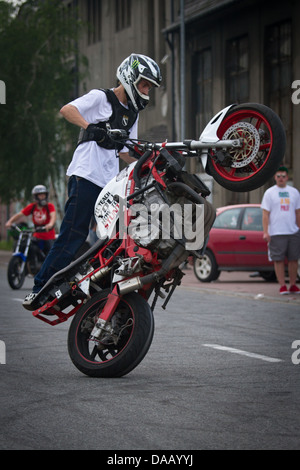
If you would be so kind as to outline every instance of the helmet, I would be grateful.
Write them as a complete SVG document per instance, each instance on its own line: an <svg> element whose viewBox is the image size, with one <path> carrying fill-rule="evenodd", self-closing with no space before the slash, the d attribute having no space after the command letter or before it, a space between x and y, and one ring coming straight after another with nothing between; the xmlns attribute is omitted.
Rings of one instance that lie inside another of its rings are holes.
<svg viewBox="0 0 300 470"><path fill-rule="evenodd" d="M45 185L37 185L33 187L32 191L32 195L37 202L42 206L46 205L48 200L48 191ZM43 200L38 200L40 199L36 196L39 194L44 194L42 193L46 194L46 198Z"/></svg>
<svg viewBox="0 0 300 470"><path fill-rule="evenodd" d="M159 67L154 60L144 55L133 53L123 61L117 70L117 78L124 87L129 101L129 107L132 103L133 109L137 112L145 108L149 101L149 96L141 93L137 87L138 82L143 78L151 82L154 86L159 87L162 79Z"/></svg>

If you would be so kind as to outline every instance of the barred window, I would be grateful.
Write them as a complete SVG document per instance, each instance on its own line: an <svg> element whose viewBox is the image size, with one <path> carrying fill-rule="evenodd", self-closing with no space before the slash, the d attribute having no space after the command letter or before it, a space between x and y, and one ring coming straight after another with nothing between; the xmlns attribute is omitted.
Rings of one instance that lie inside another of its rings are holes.
<svg viewBox="0 0 300 470"><path fill-rule="evenodd" d="M286 129L287 143L285 158L284 162L288 166L292 167L292 113L293 109L291 99L292 67L292 32L291 21L285 21L266 28L265 35L265 94L266 102L281 118Z"/></svg>
<svg viewBox="0 0 300 470"><path fill-rule="evenodd" d="M87 0L87 11L88 33L88 45L90 45L100 41L101 39L101 0Z"/></svg>
<svg viewBox="0 0 300 470"><path fill-rule="evenodd" d="M211 50L212 49L208 48L196 54L194 61L196 86L195 88L196 92L196 131L197 133L201 131L209 121L211 119L212 107L212 55Z"/></svg>
<svg viewBox="0 0 300 470"><path fill-rule="evenodd" d="M227 42L226 53L226 99L227 103L241 103L249 101L249 43L248 36L243 36L231 40Z"/></svg>
<svg viewBox="0 0 300 470"><path fill-rule="evenodd" d="M115 0L116 23L116 31L120 31L131 26L131 0Z"/></svg>

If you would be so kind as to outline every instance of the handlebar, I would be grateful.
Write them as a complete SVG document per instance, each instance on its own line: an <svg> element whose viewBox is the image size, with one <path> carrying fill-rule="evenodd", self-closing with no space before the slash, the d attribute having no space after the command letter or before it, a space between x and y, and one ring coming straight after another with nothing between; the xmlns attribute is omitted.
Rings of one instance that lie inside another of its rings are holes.
<svg viewBox="0 0 300 470"><path fill-rule="evenodd" d="M112 139L128 139L129 135L128 132L122 129L108 129L107 132L108 136Z"/></svg>
<svg viewBox="0 0 300 470"><path fill-rule="evenodd" d="M225 149L234 147L235 148L241 148L243 144L242 139L210 141L191 140L187 139L181 142L170 142L156 143L148 141L141 141L128 138L128 134L126 131L119 129L110 129L107 131L110 138L115 141L124 143L128 147L130 147L130 143L143 151L152 150L160 150L164 148L168 150L176 150L186 152L188 153L184 156L198 156L196 151L201 150L205 153L211 148L220 148Z"/></svg>
<svg viewBox="0 0 300 470"><path fill-rule="evenodd" d="M216 142L204 142L193 140L187 140L183 141L183 144L189 148L191 150L196 150L207 149L211 147L218 148L229 148L236 147L238 148L242 146L242 143L240 139L236 139L232 140L220 140Z"/></svg>
<svg viewBox="0 0 300 470"><path fill-rule="evenodd" d="M46 230L45 226L38 226L40 227L35 227L34 232L45 232Z"/></svg>
<svg viewBox="0 0 300 470"><path fill-rule="evenodd" d="M46 231L45 226L41 226L32 228L27 227L23 228L21 228L16 224L12 224L10 228L10 229L15 230L20 233L22 232L25 233L43 232L45 232Z"/></svg>
<svg viewBox="0 0 300 470"><path fill-rule="evenodd" d="M157 149L159 149L162 147L172 150L188 150L192 151L199 150L207 150L210 148L224 148L241 147L242 143L240 139L236 139L234 140L220 140L216 142L203 142L196 140L185 140L182 142L172 142L160 143L154 144Z"/></svg>

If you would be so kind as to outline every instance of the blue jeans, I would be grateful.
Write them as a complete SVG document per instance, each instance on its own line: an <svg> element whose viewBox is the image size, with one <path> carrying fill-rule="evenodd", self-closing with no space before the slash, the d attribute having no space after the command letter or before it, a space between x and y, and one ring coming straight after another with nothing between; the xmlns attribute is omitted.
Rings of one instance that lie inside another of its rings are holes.
<svg viewBox="0 0 300 470"><path fill-rule="evenodd" d="M60 232L43 264L41 269L34 279L33 293L37 293L55 273L67 266L73 260L76 253L88 236L90 223L96 200L102 188L87 180L73 175L70 178L68 184L68 199L65 206L65 214L61 225Z"/></svg>

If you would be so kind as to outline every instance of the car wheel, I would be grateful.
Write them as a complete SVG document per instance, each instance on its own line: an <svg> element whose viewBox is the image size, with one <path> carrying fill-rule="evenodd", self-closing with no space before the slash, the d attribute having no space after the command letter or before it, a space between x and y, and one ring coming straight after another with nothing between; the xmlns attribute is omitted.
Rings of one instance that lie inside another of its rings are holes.
<svg viewBox="0 0 300 470"><path fill-rule="evenodd" d="M198 280L202 282L210 282L217 279L220 275L220 271L218 268L215 258L213 254L210 250L207 250L204 255L200 258L194 257L193 263L194 273Z"/></svg>

